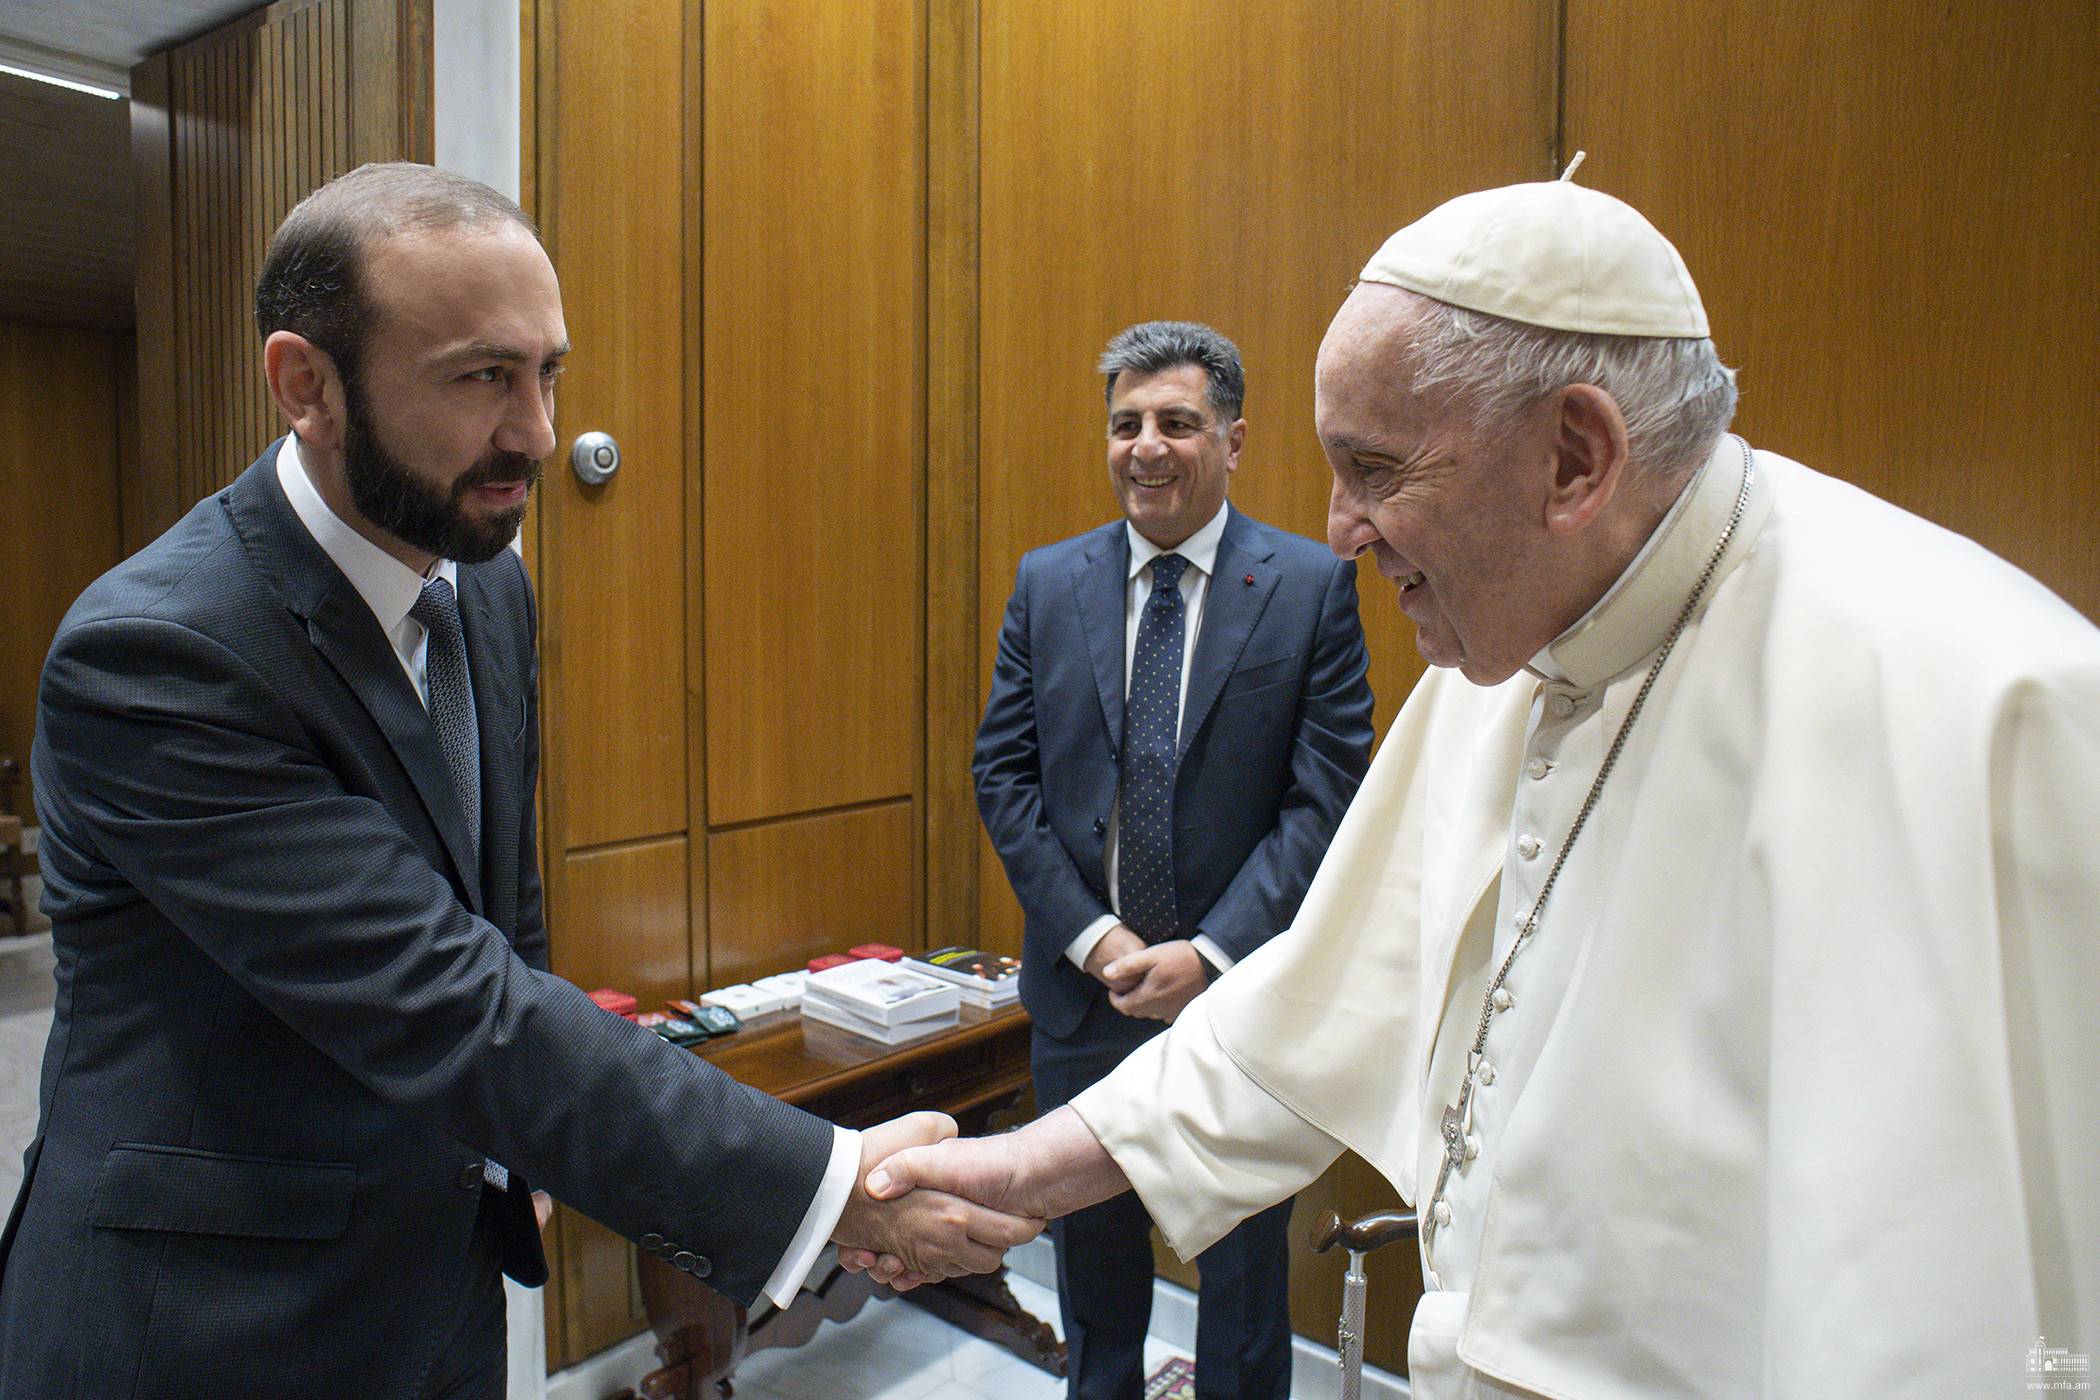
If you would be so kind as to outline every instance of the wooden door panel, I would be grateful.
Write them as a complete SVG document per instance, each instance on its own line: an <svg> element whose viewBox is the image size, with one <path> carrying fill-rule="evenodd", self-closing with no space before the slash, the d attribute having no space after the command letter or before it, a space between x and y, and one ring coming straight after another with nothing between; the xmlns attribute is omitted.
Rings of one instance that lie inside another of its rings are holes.
<svg viewBox="0 0 2100 1400"><path fill-rule="evenodd" d="M685 569L684 511L687 452L682 381L684 230L678 114L682 111L681 14L676 4L565 0L543 7L538 59L542 219L560 279L573 352L559 388L558 454L548 467L539 516L551 835L557 848L584 848L684 831L686 823ZM602 486L584 486L567 464L574 437L592 429L612 433L622 449L618 475Z"/></svg>
<svg viewBox="0 0 2100 1400"><path fill-rule="evenodd" d="M915 809L908 799L851 811L768 822L709 835L709 917L711 952L707 986L725 986L802 966L808 959L874 940L912 949Z"/></svg>
<svg viewBox="0 0 2100 1400"><path fill-rule="evenodd" d="M1582 177L1638 206L1679 246L1703 295L1724 360L1741 368L1740 430L1748 437L1980 540L2100 620L2100 398L2092 390L2100 365L2100 209L2100 112L2092 81L2100 66L2100 10L2084 0L2011 5L1937 6L1818 0L1680 12L1576 0L1568 5L1567 142L1591 151Z"/></svg>
<svg viewBox="0 0 2100 1400"><path fill-rule="evenodd" d="M708 822L718 825L913 794L918 781L922 406L923 7L894 0L746 0L705 7L703 423Z"/></svg>

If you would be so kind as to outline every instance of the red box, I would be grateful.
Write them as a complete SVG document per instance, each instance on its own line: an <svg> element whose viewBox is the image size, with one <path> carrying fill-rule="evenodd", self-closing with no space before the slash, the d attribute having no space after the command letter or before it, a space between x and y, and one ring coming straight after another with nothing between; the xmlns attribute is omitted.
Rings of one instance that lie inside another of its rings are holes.
<svg viewBox="0 0 2100 1400"><path fill-rule="evenodd" d="M806 966L809 972L816 973L861 959L856 956L845 954L828 954L809 960Z"/></svg>
<svg viewBox="0 0 2100 1400"><path fill-rule="evenodd" d="M589 999L610 1013L632 1020L639 1004L634 996L615 989L605 988L588 992Z"/></svg>
<svg viewBox="0 0 2100 1400"><path fill-rule="evenodd" d="M904 955L900 949L883 943L867 943L849 949L849 953L856 958L878 960L893 963L900 962Z"/></svg>

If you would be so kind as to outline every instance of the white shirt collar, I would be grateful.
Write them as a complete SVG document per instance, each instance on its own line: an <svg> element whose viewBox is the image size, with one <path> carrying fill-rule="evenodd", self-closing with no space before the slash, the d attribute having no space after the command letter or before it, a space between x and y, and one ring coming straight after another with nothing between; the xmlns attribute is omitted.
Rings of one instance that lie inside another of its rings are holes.
<svg viewBox="0 0 2100 1400"><path fill-rule="evenodd" d="M1215 561L1230 507L1228 502L1222 502L1212 519L1171 551L1164 550L1146 538L1126 521L1126 533L1130 547L1130 555L1128 577L1133 578L1156 557L1170 551L1181 556L1208 578L1214 571Z"/></svg>
<svg viewBox="0 0 2100 1400"><path fill-rule="evenodd" d="M276 461L278 479L296 515L370 608L390 640L396 636L428 580L358 533L336 515L314 487L298 447L299 439L295 433L285 437ZM457 565L451 560L440 560L434 574L457 588Z"/></svg>

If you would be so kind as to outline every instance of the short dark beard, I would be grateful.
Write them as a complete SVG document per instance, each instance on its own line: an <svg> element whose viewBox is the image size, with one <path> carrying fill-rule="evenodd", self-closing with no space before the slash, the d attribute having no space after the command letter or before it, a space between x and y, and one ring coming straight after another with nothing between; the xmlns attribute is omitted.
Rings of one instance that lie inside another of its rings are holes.
<svg viewBox="0 0 2100 1400"><path fill-rule="evenodd" d="M493 558L516 538L526 506L524 502L482 521L471 519L463 507L467 492L480 485L526 482L529 491L541 478L542 464L521 453L493 451L451 484L449 492L441 491L389 451L381 441L358 376L352 375L345 382L346 417L342 451L348 486L356 509L368 522L419 551L463 563L478 564Z"/></svg>

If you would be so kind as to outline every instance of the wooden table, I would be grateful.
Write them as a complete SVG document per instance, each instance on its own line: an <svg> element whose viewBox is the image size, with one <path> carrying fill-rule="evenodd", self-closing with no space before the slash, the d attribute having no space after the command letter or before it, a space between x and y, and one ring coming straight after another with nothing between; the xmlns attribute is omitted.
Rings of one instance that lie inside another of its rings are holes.
<svg viewBox="0 0 2100 1400"><path fill-rule="evenodd" d="M1018 1007L991 1013L964 1007L960 1025L902 1045L889 1046L789 1013L750 1020L738 1033L695 1047L699 1053L742 1082L847 1127L867 1127L916 1109L937 1109L955 1116L965 1134L982 1132L993 1113L1012 1106L1029 1086L1029 1020ZM742 1308L645 1252L638 1259L643 1300L664 1366L642 1382L644 1400L711 1400L731 1394L730 1378L744 1354L769 1347L799 1345L813 1336L825 1318L843 1322L876 1296L901 1298L1000 1345L1056 1376L1064 1374L1064 1350L1049 1326L1020 1308L1000 1273L919 1288L900 1295L832 1263L815 1292L806 1289L789 1309L769 1312L753 1325Z"/></svg>

